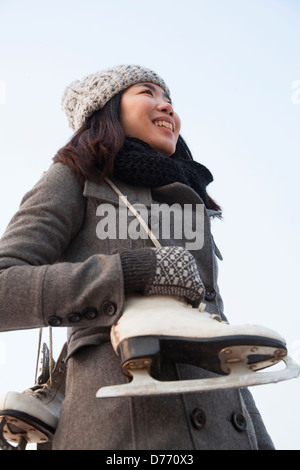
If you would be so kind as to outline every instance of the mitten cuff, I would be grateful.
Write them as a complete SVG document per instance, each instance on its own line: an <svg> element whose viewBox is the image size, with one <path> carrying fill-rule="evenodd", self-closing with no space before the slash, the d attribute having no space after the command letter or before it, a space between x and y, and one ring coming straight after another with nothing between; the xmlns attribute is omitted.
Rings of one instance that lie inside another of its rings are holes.
<svg viewBox="0 0 300 470"><path fill-rule="evenodd" d="M131 250L125 250L120 255L123 272L124 282L124 288L125 294L136 292L143 292L150 279L154 275L156 267L156 257L154 251L150 248L143 248L145 249Z"/></svg>

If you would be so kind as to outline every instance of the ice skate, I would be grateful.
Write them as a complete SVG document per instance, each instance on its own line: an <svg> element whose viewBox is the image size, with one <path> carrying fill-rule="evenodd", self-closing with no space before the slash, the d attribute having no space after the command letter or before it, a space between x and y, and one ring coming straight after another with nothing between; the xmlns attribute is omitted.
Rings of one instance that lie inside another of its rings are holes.
<svg viewBox="0 0 300 470"><path fill-rule="evenodd" d="M61 404L64 398L65 386L65 370L66 344L65 344L55 365L52 372L49 371L48 350L44 344L44 355L42 373L35 386L26 390L22 393L14 392L9 392L0 397L0 448L4 449L19 450L25 449L28 443L45 443L52 440L59 418Z"/></svg>
<svg viewBox="0 0 300 470"><path fill-rule="evenodd" d="M166 296L132 296L126 300L124 313L117 324L111 328L111 341L115 351L120 356L122 370L125 375L133 379L127 384L105 387L98 390L96 397L128 396L183 393L249 386L276 382L297 377L299 373L299 366L288 357L285 340L272 330L254 325L232 326L218 317L205 312L204 305L200 304L200 309L192 308L185 302L177 298ZM150 374L159 366L161 358L173 362L191 364L215 373L215 377L196 380L189 380L166 382L153 379ZM285 362L285 369L280 371L258 372L280 362Z"/></svg>

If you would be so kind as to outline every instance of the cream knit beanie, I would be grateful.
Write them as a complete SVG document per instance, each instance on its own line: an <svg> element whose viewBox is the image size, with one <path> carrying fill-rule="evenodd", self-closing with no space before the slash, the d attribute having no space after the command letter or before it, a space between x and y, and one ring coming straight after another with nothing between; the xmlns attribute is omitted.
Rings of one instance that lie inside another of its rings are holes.
<svg viewBox="0 0 300 470"><path fill-rule="evenodd" d="M67 116L70 127L76 132L94 112L100 109L114 96L119 92L137 83L144 82L150 82L161 86L168 95L170 94L165 82L154 72L144 67L136 65L119 65L87 76L81 80L74 81L66 88L62 98L62 107Z"/></svg>

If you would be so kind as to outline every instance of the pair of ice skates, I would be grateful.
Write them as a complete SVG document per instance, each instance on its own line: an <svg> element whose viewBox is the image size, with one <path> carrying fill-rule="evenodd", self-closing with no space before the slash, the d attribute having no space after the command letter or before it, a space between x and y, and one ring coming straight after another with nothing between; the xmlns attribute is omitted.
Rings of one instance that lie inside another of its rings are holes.
<svg viewBox="0 0 300 470"><path fill-rule="evenodd" d="M124 313L111 330L111 340L114 350L120 357L122 370L125 375L133 379L127 384L104 387L98 390L96 397L108 397L184 393L249 386L276 382L296 378L299 374L299 366L288 357L285 341L275 332L269 329L253 325L233 326L221 320L219 316L206 313L204 304L200 305L199 309L193 308L181 299L167 296L142 296L134 295L126 300ZM45 442L52 439L59 417L60 407L64 394L65 348L55 366L52 380L36 386L22 394L10 392L0 398L0 446L9 448L9 442L17 443L17 448L24 448L27 442ZM151 374L158 369L161 360L189 364L205 369L216 374L213 378L166 382L153 379ZM281 361L287 366L281 371L259 372Z"/></svg>

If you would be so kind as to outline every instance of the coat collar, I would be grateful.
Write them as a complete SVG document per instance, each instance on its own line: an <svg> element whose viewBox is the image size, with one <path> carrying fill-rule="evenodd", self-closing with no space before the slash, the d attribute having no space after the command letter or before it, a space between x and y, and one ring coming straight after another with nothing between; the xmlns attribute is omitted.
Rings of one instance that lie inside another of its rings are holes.
<svg viewBox="0 0 300 470"><path fill-rule="evenodd" d="M149 208L153 202L153 199L158 202L163 202L169 204L179 203L180 204L203 204L202 200L196 192L187 185L178 182L151 189L149 188L130 185L112 177L111 180L128 200L131 204L142 204ZM100 184L88 180L85 184L83 194L86 197L92 197L101 200L101 201L115 205L119 205L119 197L108 184L105 180Z"/></svg>
<svg viewBox="0 0 300 470"><path fill-rule="evenodd" d="M151 190L149 188L133 186L128 184L124 183L117 179L112 177L111 180L128 200L132 204L136 204L140 203L145 205L150 208L152 200ZM100 200L106 203L114 204L116 207L119 203L119 197L108 184L105 180L100 184L88 180L85 184L83 194L86 197L92 197Z"/></svg>

